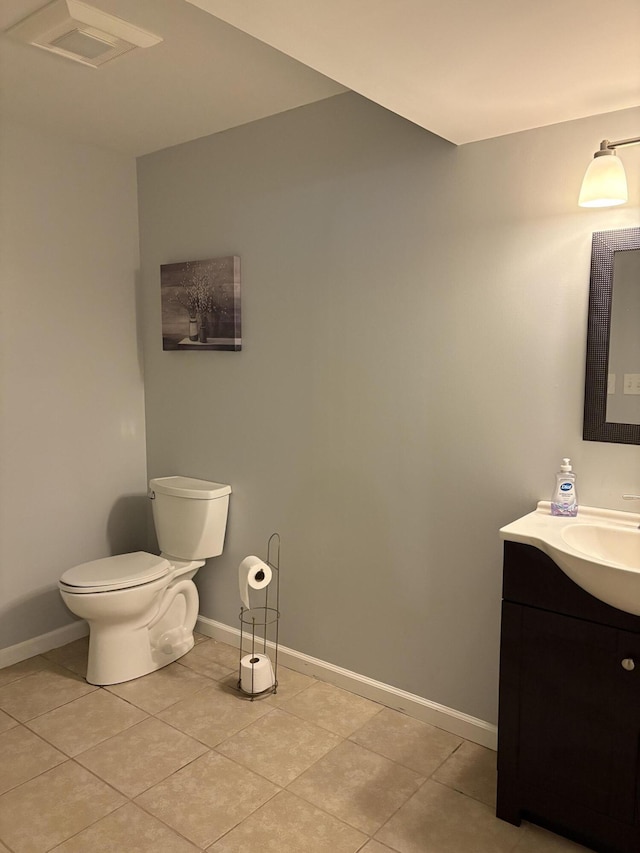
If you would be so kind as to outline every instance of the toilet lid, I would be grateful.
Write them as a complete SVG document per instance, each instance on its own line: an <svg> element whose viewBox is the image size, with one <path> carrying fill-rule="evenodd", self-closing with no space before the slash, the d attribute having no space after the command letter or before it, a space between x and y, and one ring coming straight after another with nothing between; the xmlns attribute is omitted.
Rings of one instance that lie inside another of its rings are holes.
<svg viewBox="0 0 640 853"><path fill-rule="evenodd" d="M93 590L118 590L140 585L159 579L169 572L170 564L166 559L146 552L137 552L100 559L78 565L69 569L62 575L60 582L67 587L76 587L78 592Z"/></svg>

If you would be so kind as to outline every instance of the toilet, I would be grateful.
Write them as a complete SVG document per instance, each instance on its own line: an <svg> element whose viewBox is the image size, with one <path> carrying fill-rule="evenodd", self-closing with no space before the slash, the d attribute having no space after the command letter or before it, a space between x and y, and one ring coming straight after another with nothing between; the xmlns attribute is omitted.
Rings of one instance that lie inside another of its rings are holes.
<svg viewBox="0 0 640 853"><path fill-rule="evenodd" d="M70 611L88 622L90 631L87 682L97 685L116 684L134 679L165 666L187 653L194 645L193 630L197 620L199 605L198 593L193 578L206 559L220 555L223 549L231 486L178 475L149 480L149 493L161 556L141 551L99 559L78 565L65 571L59 582L60 595Z"/></svg>

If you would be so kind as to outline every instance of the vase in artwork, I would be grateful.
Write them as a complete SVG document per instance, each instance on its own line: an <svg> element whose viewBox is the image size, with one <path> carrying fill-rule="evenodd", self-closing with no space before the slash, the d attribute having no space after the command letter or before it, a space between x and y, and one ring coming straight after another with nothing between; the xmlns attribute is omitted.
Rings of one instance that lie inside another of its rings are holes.
<svg viewBox="0 0 640 853"><path fill-rule="evenodd" d="M200 317L199 329L199 333L198 340L202 343L207 343L207 332L206 315L202 314Z"/></svg>
<svg viewBox="0 0 640 853"><path fill-rule="evenodd" d="M197 320L196 316L189 316L189 339L192 341L198 341L198 327Z"/></svg>

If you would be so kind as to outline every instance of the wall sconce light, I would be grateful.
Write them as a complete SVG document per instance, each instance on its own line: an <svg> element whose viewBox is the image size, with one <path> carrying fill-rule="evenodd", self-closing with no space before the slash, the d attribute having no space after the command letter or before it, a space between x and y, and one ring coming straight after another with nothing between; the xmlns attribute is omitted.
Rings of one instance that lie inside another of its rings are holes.
<svg viewBox="0 0 640 853"><path fill-rule="evenodd" d="M616 148L640 143L640 137L636 137L612 142L606 139L601 142L600 149L594 153L594 158L587 168L582 184L578 204L583 207L607 207L626 203L628 199L627 182L624 167L617 155Z"/></svg>

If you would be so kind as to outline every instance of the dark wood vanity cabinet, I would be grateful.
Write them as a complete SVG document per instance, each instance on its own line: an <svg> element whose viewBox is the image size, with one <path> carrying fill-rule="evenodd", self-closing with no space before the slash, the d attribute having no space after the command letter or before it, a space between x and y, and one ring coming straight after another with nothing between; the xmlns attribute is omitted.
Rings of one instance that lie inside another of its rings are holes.
<svg viewBox="0 0 640 853"><path fill-rule="evenodd" d="M604 604L575 585L545 554L532 546L506 541L504 559L498 741L498 817L517 825L523 818L545 826L603 853L640 853L640 790L639 786L640 730L640 619Z"/></svg>

